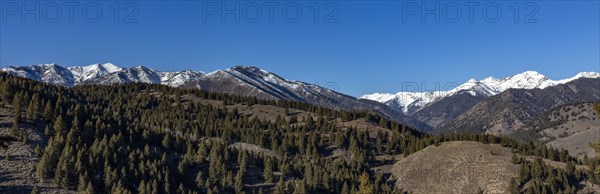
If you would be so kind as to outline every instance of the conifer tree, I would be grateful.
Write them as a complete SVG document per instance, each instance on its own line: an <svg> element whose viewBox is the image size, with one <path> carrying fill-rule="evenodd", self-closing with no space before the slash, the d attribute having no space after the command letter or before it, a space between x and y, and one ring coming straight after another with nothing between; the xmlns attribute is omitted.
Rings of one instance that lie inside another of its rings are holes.
<svg viewBox="0 0 600 194"><path fill-rule="evenodd" d="M266 183L271 183L273 180L273 169L271 159L269 157L265 157L264 164L264 169L263 176Z"/></svg>
<svg viewBox="0 0 600 194"><path fill-rule="evenodd" d="M278 182L275 187L274 192L274 194L284 194L284 182L282 177L281 176Z"/></svg>
<svg viewBox="0 0 600 194"><path fill-rule="evenodd" d="M80 175L79 178L78 182L77 191L82 192L84 192L87 188L87 184L88 182L83 175Z"/></svg>
<svg viewBox="0 0 600 194"><path fill-rule="evenodd" d="M241 171L238 171L238 172L235 178L235 189L236 193L241 193L243 189L244 185L243 180L243 175Z"/></svg>
<svg viewBox="0 0 600 194"><path fill-rule="evenodd" d="M340 194L350 194L350 193L347 182L344 181Z"/></svg>
<svg viewBox="0 0 600 194"><path fill-rule="evenodd" d="M365 170L360 177L360 182L359 189L357 193L360 194L373 194L374 192L373 186L371 184L369 178L369 176Z"/></svg>
<svg viewBox="0 0 600 194"><path fill-rule="evenodd" d="M95 194L95 191L93 186L91 182L88 182L87 187L85 191L85 194Z"/></svg>
<svg viewBox="0 0 600 194"><path fill-rule="evenodd" d="M42 117L43 115L43 119L47 121L51 121L53 118L53 114L54 112L53 107L50 101L47 101L44 107Z"/></svg>
<svg viewBox="0 0 600 194"><path fill-rule="evenodd" d="M13 120L12 125L10 131L10 135L14 137L19 137L20 126L19 122L19 118L16 114L14 118L13 116Z"/></svg>
<svg viewBox="0 0 600 194"><path fill-rule="evenodd" d="M62 116L60 114L54 121L53 127L54 133L64 133L62 132L66 131L66 125L64 121Z"/></svg>
<svg viewBox="0 0 600 194"><path fill-rule="evenodd" d="M202 177L202 171L199 171L197 174L195 179L196 185L199 188L203 188L204 182L203 178Z"/></svg>
<svg viewBox="0 0 600 194"><path fill-rule="evenodd" d="M39 190L37 186L38 185L34 185L32 188L31 194L39 194Z"/></svg>
<svg viewBox="0 0 600 194"><path fill-rule="evenodd" d="M29 102L27 110L27 119L30 121L34 121L36 120L38 116L38 112L39 104L36 103L38 103L37 96L34 96L30 102Z"/></svg>
<svg viewBox="0 0 600 194"><path fill-rule="evenodd" d="M304 179L299 180L295 181L296 182L294 187L294 191L293 194L306 194L307 192Z"/></svg>

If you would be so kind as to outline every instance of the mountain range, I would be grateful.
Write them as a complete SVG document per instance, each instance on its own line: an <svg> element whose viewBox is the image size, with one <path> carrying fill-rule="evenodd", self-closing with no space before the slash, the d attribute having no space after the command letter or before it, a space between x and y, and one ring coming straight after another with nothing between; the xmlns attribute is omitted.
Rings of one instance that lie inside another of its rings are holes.
<svg viewBox="0 0 600 194"><path fill-rule="evenodd" d="M489 77L482 80L471 79L455 88L445 91L409 92L399 92L395 94L380 93L370 94L357 98L313 84L285 79L275 74L253 66L237 66L208 73L188 70L176 72L164 72L141 66L125 68L109 63L84 66L66 67L55 64L47 64L24 66L10 66L0 69L6 72L44 82L67 86L91 84L113 84L139 82L168 85L172 87L193 88L216 92L256 97L262 99L276 99L296 101L331 108L350 110L361 110L383 115L396 121L426 132L474 131L498 134L510 134L519 129L536 116L552 108L570 103L600 101L600 72L582 72L570 78L559 80L552 80L535 71L528 71L512 76L504 78Z"/></svg>
<svg viewBox="0 0 600 194"><path fill-rule="evenodd" d="M428 106L433 104L441 99L454 96L459 96L465 93L469 94L474 97L488 97L496 95L510 89L543 89L548 87L566 83L581 78L600 78L600 73L594 72L581 72L570 78L558 80L552 80L541 74L535 71L527 71L516 75L499 79L500 78L489 77L482 80L471 79L453 89L446 91L401 92L395 94L385 93L377 93L364 95L359 98L374 100L386 104L399 110L408 115L411 115Z"/></svg>
<svg viewBox="0 0 600 194"><path fill-rule="evenodd" d="M66 67L55 64L47 64L24 66L7 66L0 70L23 77L54 84L68 86L72 86L88 84L110 84L134 82L139 82L168 85L173 87L196 88L216 92L248 96L255 96L261 99L277 99L297 101L330 108L336 108L350 110L359 110L368 111L383 115L396 121L423 131L433 131L430 126L411 117L405 115L384 104L375 101L360 99L334 91L324 87L299 81L288 80L268 71L252 66L235 66L225 70L219 70L209 73L187 70L176 72L164 72L141 66L122 68L110 63L87 65L86 66Z"/></svg>

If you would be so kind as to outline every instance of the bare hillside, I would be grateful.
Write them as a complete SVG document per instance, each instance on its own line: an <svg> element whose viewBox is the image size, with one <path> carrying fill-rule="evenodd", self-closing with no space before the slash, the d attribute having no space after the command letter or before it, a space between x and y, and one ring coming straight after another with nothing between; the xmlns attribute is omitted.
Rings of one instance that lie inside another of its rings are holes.
<svg viewBox="0 0 600 194"><path fill-rule="evenodd" d="M517 175L519 167L511 162L512 153L510 149L497 145L484 144L476 142L469 142L458 141L454 142L445 142L438 146L430 146L401 160L395 164L392 170L392 175L397 178L396 185L401 189L413 193L476 193L479 191L486 193L508 193L509 182L511 178L519 176Z"/></svg>

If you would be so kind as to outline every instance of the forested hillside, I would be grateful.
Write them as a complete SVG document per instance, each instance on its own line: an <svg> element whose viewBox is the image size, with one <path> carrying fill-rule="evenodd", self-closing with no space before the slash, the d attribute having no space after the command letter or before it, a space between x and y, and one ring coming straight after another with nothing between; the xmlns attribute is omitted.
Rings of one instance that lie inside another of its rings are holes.
<svg viewBox="0 0 600 194"><path fill-rule="evenodd" d="M40 160L35 174L41 182L55 182L63 188L91 193L171 193L262 192L322 192L355 192L359 190L373 190L384 193L392 192L393 187L380 178L376 183L368 168L375 153L373 147L381 148L381 144L371 145L374 137L380 143L390 141L389 152L400 152L421 134L409 128L369 113L337 111L289 101L269 101L252 98L171 88L166 86L134 83L121 85L102 86L94 85L69 88L45 84L31 80L0 74L1 102L15 112L11 134L15 139L28 138L18 127L26 123L45 123L44 135L48 138L47 145L41 145ZM269 105L286 109L284 115L271 119L254 117L252 113L241 114L238 109L227 109L228 105ZM338 125L353 120L359 120L372 125L374 129L382 127L389 130L361 130ZM273 152L267 152L254 149L241 149L233 144L240 142L250 144ZM349 160L332 157L332 150L343 150L350 155ZM313 116L297 117L290 112L310 112Z"/></svg>
<svg viewBox="0 0 600 194"><path fill-rule="evenodd" d="M32 145L35 149L35 182L25 187L0 186L0 191L13 193L47 191L37 187L41 184L54 184L63 189L85 193L354 193L398 193L411 191L397 186L390 172L374 170L379 167L395 163L410 155L429 146L436 146L445 141L476 141L486 144L497 144L513 151L515 164L521 164L522 174L511 182L511 190L516 192L551 191L572 192L586 188L580 182L594 183L596 174L586 169L562 171L558 168L522 159L529 156L570 165L582 164L565 151L483 134L462 134L428 135L370 113L328 109L297 102L262 100L256 98L206 92L201 90L174 88L162 85L135 83L108 85L89 85L70 88L52 85L0 73L0 102L3 110L8 110L12 123L0 125L11 132L0 137L0 145ZM15 161L10 152L4 151L3 161ZM594 170L599 161L592 159L584 163ZM36 131L42 140L31 139ZM561 184L546 184L561 180ZM0 179L5 179L7 175L0 175Z"/></svg>

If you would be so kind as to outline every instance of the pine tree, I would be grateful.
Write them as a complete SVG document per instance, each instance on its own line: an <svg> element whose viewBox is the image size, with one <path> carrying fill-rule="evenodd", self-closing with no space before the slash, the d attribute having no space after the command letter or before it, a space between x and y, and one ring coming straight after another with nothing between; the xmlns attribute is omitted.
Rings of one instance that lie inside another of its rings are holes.
<svg viewBox="0 0 600 194"><path fill-rule="evenodd" d="M281 176L278 182L275 187L274 192L274 194L284 194L284 182L282 177Z"/></svg>
<svg viewBox="0 0 600 194"><path fill-rule="evenodd" d="M37 96L35 96L29 103L27 110L27 116L28 120L33 121L35 121L37 118L38 108L39 104L38 106Z"/></svg>
<svg viewBox="0 0 600 194"><path fill-rule="evenodd" d="M185 194L185 189L183 185L183 184L180 183L178 187L177 192L179 194Z"/></svg>
<svg viewBox="0 0 600 194"><path fill-rule="evenodd" d="M37 186L38 185L34 185L32 189L31 194L39 194L39 190Z"/></svg>
<svg viewBox="0 0 600 194"><path fill-rule="evenodd" d="M307 192L305 184L305 182L302 178L302 180L299 180L295 181L296 183L294 187L294 191L293 194L306 194Z"/></svg>
<svg viewBox="0 0 600 194"><path fill-rule="evenodd" d="M165 134L163 139L162 142L163 147L167 150L170 150L172 145L171 135L167 133L168 134Z"/></svg>
<svg viewBox="0 0 600 194"><path fill-rule="evenodd" d="M238 172L235 178L235 189L236 193L241 193L244 186L243 180L243 176L242 171L238 171Z"/></svg>
<svg viewBox="0 0 600 194"><path fill-rule="evenodd" d="M21 133L21 143L26 144L27 144L29 140L29 136L27 131L25 131Z"/></svg>
<svg viewBox="0 0 600 194"><path fill-rule="evenodd" d="M12 103L12 105L14 112L15 115L14 116L15 120L20 121L21 117L22 107L23 96L19 91L14 97Z"/></svg>
<svg viewBox="0 0 600 194"><path fill-rule="evenodd" d="M153 180L152 185L152 189L151 193L153 194L157 194L159 193L158 182L157 184L156 180L157 179Z"/></svg>
<svg viewBox="0 0 600 194"><path fill-rule="evenodd" d="M513 153L511 160L513 164L519 164L520 162L520 160L519 155L518 157L516 153Z"/></svg>
<svg viewBox="0 0 600 194"><path fill-rule="evenodd" d="M222 164L221 159L217 146L212 146L211 151L209 158L209 180L211 183L215 183L221 176L220 165Z"/></svg>
<svg viewBox="0 0 600 194"><path fill-rule="evenodd" d="M145 180L142 180L139 185L138 188L138 192L141 193L149 193L149 191L146 187L146 183Z"/></svg>
<svg viewBox="0 0 600 194"><path fill-rule="evenodd" d="M202 177L202 171L199 171L197 174L195 179L196 185L199 188L203 188L203 186L205 182Z"/></svg>
<svg viewBox="0 0 600 194"><path fill-rule="evenodd" d="M78 184L77 191L82 192L84 192L85 191L87 187L87 183L88 181L86 180L84 176L80 175L79 178Z"/></svg>
<svg viewBox="0 0 600 194"><path fill-rule="evenodd" d="M66 125L64 121L62 116L60 114L54 121L53 127L54 133L64 133L62 132L66 131Z"/></svg>
<svg viewBox="0 0 600 194"><path fill-rule="evenodd" d="M380 117L379 126L385 128L390 128L388 127L388 123L387 121L384 117Z"/></svg>
<svg viewBox="0 0 600 194"><path fill-rule="evenodd" d="M376 142L376 151L379 155L380 152L381 154L383 150L382 139L379 135L377 135Z"/></svg>
<svg viewBox="0 0 600 194"><path fill-rule="evenodd" d="M85 191L85 194L95 194L94 188L91 182L88 182L87 187Z"/></svg>
<svg viewBox="0 0 600 194"><path fill-rule="evenodd" d="M344 181L340 194L350 194L350 191L349 191L347 182Z"/></svg>
<svg viewBox="0 0 600 194"><path fill-rule="evenodd" d="M266 183L271 183L273 180L273 170L272 163L270 158L266 157L264 161L264 169L263 176Z"/></svg>
<svg viewBox="0 0 600 194"><path fill-rule="evenodd" d="M7 102L9 101L11 96L10 96L12 93L10 85L9 87L9 82L2 80L0 83L0 103Z"/></svg>
<svg viewBox="0 0 600 194"><path fill-rule="evenodd" d="M374 192L373 186L371 184L369 180L369 176L365 170L360 177L360 183L359 187L358 194L373 194Z"/></svg>
<svg viewBox="0 0 600 194"><path fill-rule="evenodd" d="M170 180L171 182L168 169L165 174L164 183L164 193L171 193L171 185Z"/></svg>
<svg viewBox="0 0 600 194"><path fill-rule="evenodd" d="M65 146L62 153L56 168L55 177L56 182L63 188L65 189L69 189L73 183L74 181L74 177L73 173L74 165L73 152L70 146Z"/></svg>
<svg viewBox="0 0 600 194"><path fill-rule="evenodd" d="M51 101L47 101L44 107L43 113L42 115L43 119L47 121L51 121L52 120L54 111L51 103L49 102Z"/></svg>
<svg viewBox="0 0 600 194"><path fill-rule="evenodd" d="M13 123L11 127L10 134L12 136L16 138L17 137L19 137L20 126L19 122L19 118L20 117L16 116L14 117L13 118Z"/></svg>

